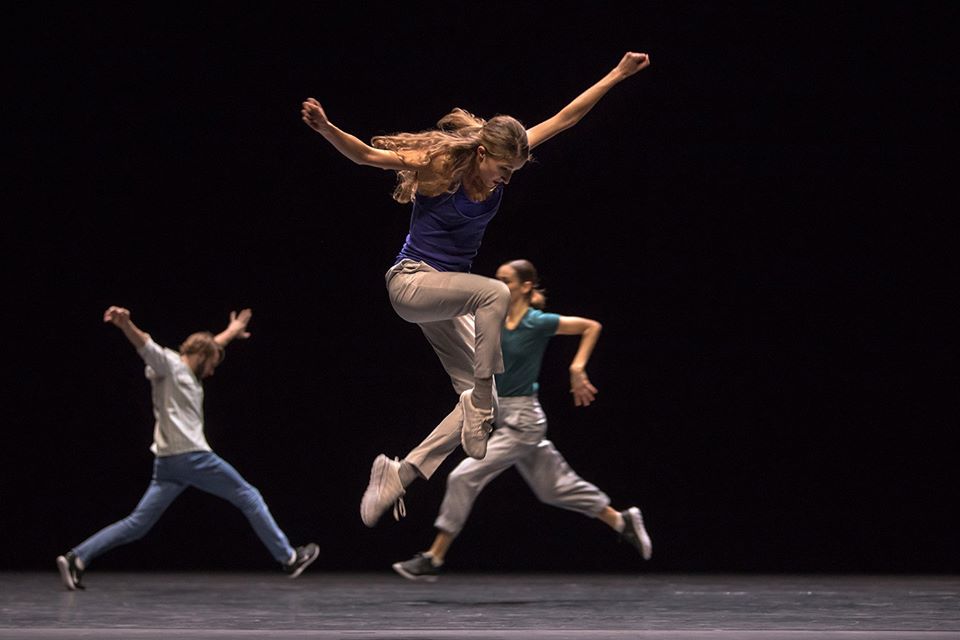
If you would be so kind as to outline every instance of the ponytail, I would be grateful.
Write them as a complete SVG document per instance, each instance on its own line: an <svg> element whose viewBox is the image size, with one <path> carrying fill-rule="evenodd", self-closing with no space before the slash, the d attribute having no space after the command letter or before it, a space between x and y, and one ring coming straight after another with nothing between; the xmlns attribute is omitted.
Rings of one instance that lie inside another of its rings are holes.
<svg viewBox="0 0 960 640"><path fill-rule="evenodd" d="M533 308L540 310L543 310L546 306L547 300L544 290L538 288L533 288L529 297L529 305Z"/></svg>

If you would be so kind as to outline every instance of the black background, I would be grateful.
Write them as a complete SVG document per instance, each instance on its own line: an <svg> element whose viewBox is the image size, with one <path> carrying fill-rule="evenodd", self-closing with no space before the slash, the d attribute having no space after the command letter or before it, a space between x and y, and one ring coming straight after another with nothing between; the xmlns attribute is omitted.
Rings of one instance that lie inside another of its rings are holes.
<svg viewBox="0 0 960 640"><path fill-rule="evenodd" d="M100 322L107 305L122 304L159 343L174 348L192 330L224 328L230 310L252 306L251 340L230 346L228 360L206 384L207 439L260 490L294 545L315 539L322 547L319 570L382 570L428 545L446 474L462 454L453 454L432 481L411 487L407 519L366 530L357 513L374 455L404 455L456 401L440 365L418 330L392 312L381 279L404 239L410 208L391 201L392 174L348 163L299 120L300 101L317 96L335 123L360 137L428 127L455 105L486 117L507 112L530 126L548 117L608 71L628 49L651 53L652 67L612 90L578 126L535 150L537 161L517 172L473 268L489 276L503 261L526 256L539 267L554 312L598 318L605 328L588 370L601 395L590 409L572 408L565 373L577 340L558 337L548 351L540 383L552 439L578 473L607 491L617 508L642 507L657 549L646 571L956 572L956 506L957 354L948 251L953 150L946 137L956 79L940 29L958 17L946 4L895 5L881 12L867 3L361 3L258 4L205 3L193 8L100 3L61 9L42 4L8 10L6 211L7 369L0 559L6 569L51 569L53 558L132 509L150 479L152 417L142 364L119 331ZM599 522L540 505L512 471L486 489L448 559L450 569L635 571L643 563ZM147 538L97 559L97 569L268 569L274 565L235 508L193 490L181 496Z"/></svg>

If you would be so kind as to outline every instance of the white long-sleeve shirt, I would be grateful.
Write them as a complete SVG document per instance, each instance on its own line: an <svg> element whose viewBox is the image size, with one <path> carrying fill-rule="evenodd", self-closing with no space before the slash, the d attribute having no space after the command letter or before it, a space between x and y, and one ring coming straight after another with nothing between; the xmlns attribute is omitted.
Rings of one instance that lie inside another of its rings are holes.
<svg viewBox="0 0 960 640"><path fill-rule="evenodd" d="M159 346L149 338L145 345L137 351L146 363L145 376L151 381L153 408L155 419L154 440L150 450L159 457L197 451L212 451L204 436L203 401L203 386L194 373L181 359L179 353Z"/></svg>

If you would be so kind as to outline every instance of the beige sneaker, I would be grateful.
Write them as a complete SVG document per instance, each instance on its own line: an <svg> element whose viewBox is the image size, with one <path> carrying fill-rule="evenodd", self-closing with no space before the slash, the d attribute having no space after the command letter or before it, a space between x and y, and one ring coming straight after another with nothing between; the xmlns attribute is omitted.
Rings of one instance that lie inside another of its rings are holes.
<svg viewBox="0 0 960 640"><path fill-rule="evenodd" d="M471 457L475 459L483 459L486 455L488 439L493 429L494 413L493 408L482 410L475 407L472 402L472 388L460 394L460 402L463 418L461 433L461 441L463 450Z"/></svg>
<svg viewBox="0 0 960 640"><path fill-rule="evenodd" d="M402 497L405 493L399 475L400 464L398 460L391 460L386 456L381 454L376 457L372 465L369 483L362 498L360 509L362 522L369 527L373 527L382 515L390 506L394 506L394 516L397 520L406 513Z"/></svg>
<svg viewBox="0 0 960 640"><path fill-rule="evenodd" d="M620 535L621 540L629 543L640 553L644 560L649 560L652 555L652 543L644 524L641 512L637 507L632 507L620 513L625 523L624 529Z"/></svg>

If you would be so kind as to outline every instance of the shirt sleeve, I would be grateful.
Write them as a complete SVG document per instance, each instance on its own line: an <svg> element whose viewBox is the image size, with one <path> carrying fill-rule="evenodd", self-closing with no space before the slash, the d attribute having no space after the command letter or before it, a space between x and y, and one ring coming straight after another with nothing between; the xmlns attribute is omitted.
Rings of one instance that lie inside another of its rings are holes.
<svg viewBox="0 0 960 640"><path fill-rule="evenodd" d="M171 370L167 355L164 349L155 343L152 339L148 339L146 343L137 351L148 367L159 377L167 376Z"/></svg>
<svg viewBox="0 0 960 640"><path fill-rule="evenodd" d="M553 313L540 313L536 320L536 329L539 336L550 337L556 334L559 325L560 315Z"/></svg>

